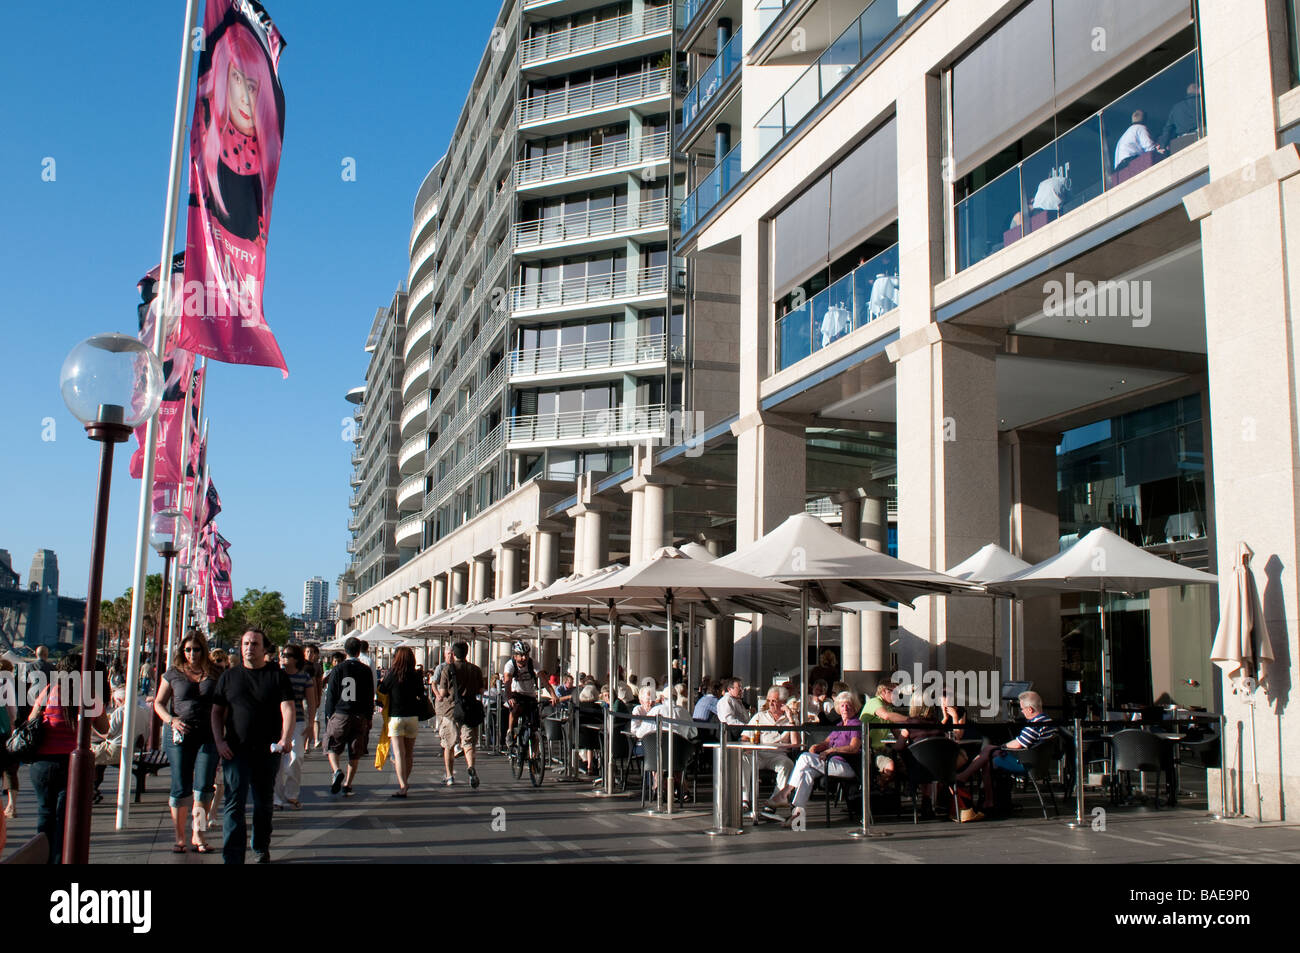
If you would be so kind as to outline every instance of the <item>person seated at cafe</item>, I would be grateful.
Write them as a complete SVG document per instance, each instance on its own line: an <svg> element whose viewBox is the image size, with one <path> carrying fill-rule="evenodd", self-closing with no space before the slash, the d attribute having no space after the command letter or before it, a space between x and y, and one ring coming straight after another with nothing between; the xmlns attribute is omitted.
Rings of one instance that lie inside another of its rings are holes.
<svg viewBox="0 0 1300 953"><path fill-rule="evenodd" d="M742 776L742 798L746 807L751 801L751 782L754 771L753 764L756 758L758 770L773 770L776 775L776 790L780 791L786 786L793 763L787 752L799 746L799 736L793 731L770 730L764 731L757 730L747 734L746 740L752 743L773 746L772 750L744 752ZM764 707L747 723L751 726L777 729L793 727L796 723L790 704L779 687L773 686L768 691Z"/></svg>
<svg viewBox="0 0 1300 953"><path fill-rule="evenodd" d="M573 695L574 689L574 680L572 675L566 673L555 688L555 696L561 701L569 699Z"/></svg>
<svg viewBox="0 0 1300 953"><path fill-rule="evenodd" d="M698 722L718 722L717 710L719 699L722 693L722 681L714 680L704 686L701 694L693 710L692 719Z"/></svg>
<svg viewBox="0 0 1300 953"><path fill-rule="evenodd" d="M813 682L809 701L808 714L809 722L821 724L832 724L838 722L838 716L835 712L833 699L828 692L827 681L819 679Z"/></svg>
<svg viewBox="0 0 1300 953"><path fill-rule="evenodd" d="M1168 149L1170 145L1181 137L1199 132L1200 123L1199 85L1194 81L1187 86L1185 98L1174 104L1170 111L1159 139L1159 146Z"/></svg>
<svg viewBox="0 0 1300 953"><path fill-rule="evenodd" d="M1153 139L1145 123L1145 113L1139 109L1131 114L1131 124L1121 136L1116 146L1114 161L1114 170L1118 173L1135 159L1144 154L1154 152L1163 154L1167 151Z"/></svg>
<svg viewBox="0 0 1300 953"><path fill-rule="evenodd" d="M790 807L792 812L785 822L789 827L796 816L806 808L816 777L823 776L846 778L854 776L861 757L861 723L853 714L858 699L849 691L836 696L836 706L842 720L841 727L831 733L825 741L812 745L809 750L798 757L787 783L766 802L769 808Z"/></svg>
<svg viewBox="0 0 1300 953"><path fill-rule="evenodd" d="M1056 731L1049 718L1042 710L1042 700L1039 694L1031 690L1021 693L1018 697L1020 710L1026 722L1017 737L1000 746L986 744L979 754L957 774L956 779L959 784L964 784L977 773L983 773L984 804L993 804L993 768L1017 775L1024 775L1024 766L1014 754L1007 754L1008 751L1025 750L1050 740L1055 736Z"/></svg>
<svg viewBox="0 0 1300 953"><path fill-rule="evenodd" d="M604 720L603 710L598 698L598 692L594 685L585 685L578 696L578 709L579 741L590 741L598 738L598 731ZM594 772L595 747L579 747L578 754L584 763L586 773L591 776Z"/></svg>
<svg viewBox="0 0 1300 953"><path fill-rule="evenodd" d="M904 724L909 716L895 709L897 683L886 680L877 685L875 695L866 702L860 714L861 722L875 724ZM869 743L873 755L875 768L878 773L880 786L885 787L893 780L896 766L887 749L891 734L889 730L873 728L869 734Z"/></svg>
<svg viewBox="0 0 1300 953"><path fill-rule="evenodd" d="M641 687L638 693L639 704L632 711L633 716L649 716L656 705L658 693L654 685L648 683ZM634 717L631 722L631 733L639 740L654 732L655 728L653 718L641 717Z"/></svg>
<svg viewBox="0 0 1300 953"><path fill-rule="evenodd" d="M722 724L731 725L743 725L747 723L749 718L749 712L743 700L743 682L740 678L732 677L723 681L723 687L724 691L717 704L716 709L717 718Z"/></svg>
<svg viewBox="0 0 1300 953"><path fill-rule="evenodd" d="M835 653L829 649L821 651L817 665L813 667L808 676L811 681L823 680L828 684L836 679L839 674L838 660Z"/></svg>

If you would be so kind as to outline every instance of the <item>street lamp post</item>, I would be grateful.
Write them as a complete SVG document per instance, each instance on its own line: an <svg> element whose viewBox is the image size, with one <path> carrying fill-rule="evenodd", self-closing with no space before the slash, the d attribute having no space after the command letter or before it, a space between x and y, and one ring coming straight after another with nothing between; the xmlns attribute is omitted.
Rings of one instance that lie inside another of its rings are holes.
<svg viewBox="0 0 1300 953"><path fill-rule="evenodd" d="M179 510L165 509L154 514L151 524L150 544L165 559L153 656L155 664L153 682L156 692L161 685L161 681L166 668L163 658L164 632L166 624L172 559L179 553L183 524L178 522ZM162 723L155 710L151 708L149 750L157 750L160 745Z"/></svg>
<svg viewBox="0 0 1300 953"><path fill-rule="evenodd" d="M90 747L91 723L104 700L94 683L102 578L114 445L128 439L133 429L154 416L160 402L163 383L162 369L156 357L136 339L122 334L102 334L83 341L70 352L59 375L62 396L72 413L82 422L89 438L102 444L92 537L81 674L83 688L77 701L78 713L77 744L69 763L63 855L63 863L88 864L94 763ZM85 689L93 684L93 695Z"/></svg>

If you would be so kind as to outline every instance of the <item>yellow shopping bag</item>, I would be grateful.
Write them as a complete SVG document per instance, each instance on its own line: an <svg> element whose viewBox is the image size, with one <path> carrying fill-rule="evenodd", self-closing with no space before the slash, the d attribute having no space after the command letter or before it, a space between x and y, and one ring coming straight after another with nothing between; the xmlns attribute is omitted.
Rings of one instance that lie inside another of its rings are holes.
<svg viewBox="0 0 1300 953"><path fill-rule="evenodd" d="M389 716L389 700L387 695L376 694L382 705L381 716L381 737L376 747L375 767L381 771L389 755L391 742L387 730L387 724Z"/></svg>

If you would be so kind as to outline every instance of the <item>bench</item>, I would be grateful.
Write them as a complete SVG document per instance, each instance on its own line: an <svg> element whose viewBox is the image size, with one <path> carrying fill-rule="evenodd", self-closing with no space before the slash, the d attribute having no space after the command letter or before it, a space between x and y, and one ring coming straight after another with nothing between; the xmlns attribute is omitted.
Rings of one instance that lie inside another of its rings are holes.
<svg viewBox="0 0 1300 953"><path fill-rule="evenodd" d="M137 750L133 756L132 773L136 781L134 799L134 803L139 803L145 790L146 778L151 775L155 775L164 767L168 766L169 762L165 752L161 749L153 750ZM143 737L138 741L143 745Z"/></svg>

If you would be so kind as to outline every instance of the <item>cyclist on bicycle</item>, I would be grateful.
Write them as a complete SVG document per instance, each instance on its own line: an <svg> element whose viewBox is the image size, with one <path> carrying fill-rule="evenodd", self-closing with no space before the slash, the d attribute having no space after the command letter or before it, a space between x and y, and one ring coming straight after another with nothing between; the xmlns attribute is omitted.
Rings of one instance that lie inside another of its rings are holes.
<svg viewBox="0 0 1300 953"><path fill-rule="evenodd" d="M534 729L538 729L538 679L530 654L529 646L521 640L515 640L512 646L512 657L503 668L502 679L506 689L506 696L509 709L508 736L513 738L516 726L522 717Z"/></svg>

